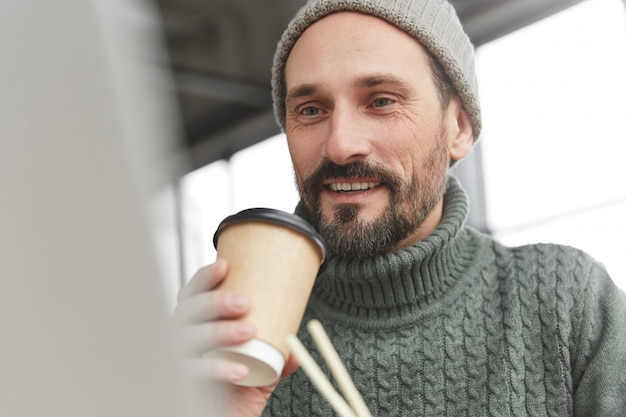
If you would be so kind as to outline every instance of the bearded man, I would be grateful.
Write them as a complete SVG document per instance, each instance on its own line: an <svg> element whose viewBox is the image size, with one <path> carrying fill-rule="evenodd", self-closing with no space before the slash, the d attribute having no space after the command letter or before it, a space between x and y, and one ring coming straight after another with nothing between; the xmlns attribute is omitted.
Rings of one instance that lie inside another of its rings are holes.
<svg viewBox="0 0 626 417"><path fill-rule="evenodd" d="M581 251L556 245L535 245L511 249L464 225L468 210L467 197L457 181L448 172L450 166L465 157L480 134L481 122L473 49L451 5L442 0L310 0L293 19L279 43L273 66L273 94L277 121L285 131L301 199L295 212L313 224L326 241L329 254L326 267L318 277L303 320L320 319L373 416L533 415L538 416L622 416L626 414L626 299L613 283L602 266ZM195 352L203 353L218 347L243 343L254 337L254 327L235 321L249 310L249 299L214 288L227 276L227 265L221 261L199 271L181 292L176 314ZM195 365L225 383L233 397L224 416L334 416L329 405L291 358L279 383L269 387L244 387L227 384L245 377L246 367L198 356ZM305 329L298 336L312 352L316 350Z"/></svg>

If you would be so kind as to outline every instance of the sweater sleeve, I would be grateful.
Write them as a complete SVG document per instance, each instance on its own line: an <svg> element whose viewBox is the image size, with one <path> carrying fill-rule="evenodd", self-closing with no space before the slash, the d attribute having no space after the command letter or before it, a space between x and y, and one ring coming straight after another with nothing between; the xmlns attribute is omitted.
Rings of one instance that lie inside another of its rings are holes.
<svg viewBox="0 0 626 417"><path fill-rule="evenodd" d="M593 262L587 283L587 287L582 293L578 302L582 303L582 312L577 333L578 353L575 359L573 372L574 388L574 416L622 417L626 415L626 296L613 282L604 268Z"/></svg>

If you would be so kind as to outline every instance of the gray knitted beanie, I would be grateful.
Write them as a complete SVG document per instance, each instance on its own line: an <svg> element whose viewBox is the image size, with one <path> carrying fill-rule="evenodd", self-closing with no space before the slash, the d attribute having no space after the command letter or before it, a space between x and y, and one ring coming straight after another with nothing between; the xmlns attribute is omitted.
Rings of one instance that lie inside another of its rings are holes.
<svg viewBox="0 0 626 417"><path fill-rule="evenodd" d="M439 62L455 87L470 118L473 127L474 141L478 138L482 125L474 58L474 49L452 5L445 0L310 0L294 17L283 34L276 51L272 71L272 89L275 117L284 132L286 112L285 105L286 90L284 70L287 59L296 41L308 26L327 15L340 11L354 11L372 15L381 18L416 38Z"/></svg>

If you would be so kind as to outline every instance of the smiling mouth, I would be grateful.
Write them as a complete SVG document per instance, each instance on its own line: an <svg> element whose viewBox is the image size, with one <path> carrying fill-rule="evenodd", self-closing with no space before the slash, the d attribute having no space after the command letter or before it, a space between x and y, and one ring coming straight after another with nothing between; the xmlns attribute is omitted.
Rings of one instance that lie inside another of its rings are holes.
<svg viewBox="0 0 626 417"><path fill-rule="evenodd" d="M375 188L380 185L380 182L339 182L335 183L332 183L327 186L333 191L345 193L359 191L364 191Z"/></svg>

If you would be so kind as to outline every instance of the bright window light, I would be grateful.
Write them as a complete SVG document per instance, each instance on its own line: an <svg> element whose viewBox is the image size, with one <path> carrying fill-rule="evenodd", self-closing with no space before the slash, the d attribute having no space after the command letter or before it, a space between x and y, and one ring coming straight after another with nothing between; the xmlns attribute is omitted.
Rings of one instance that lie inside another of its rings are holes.
<svg viewBox="0 0 626 417"><path fill-rule="evenodd" d="M281 134L238 152L228 161L219 161L188 174L183 180L182 193L185 200L185 232L186 239L185 270L192 273L199 267L214 261L216 252L212 240L214 232L223 218L244 209L255 207L273 208L293 212L299 199L295 183L294 176L285 136Z"/></svg>
<svg viewBox="0 0 626 417"><path fill-rule="evenodd" d="M583 249L605 264L619 286L626 289L626 261L621 253L626 245L626 166L620 151L624 148L624 117L626 111L626 14L621 0L589 0L558 14L481 47L478 51L479 81L484 118L482 141L489 225L494 235L506 244L515 245L542 241L567 244Z"/></svg>

